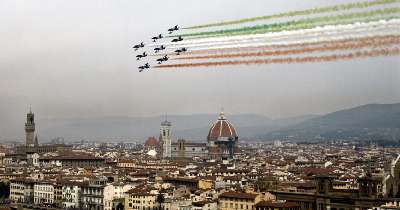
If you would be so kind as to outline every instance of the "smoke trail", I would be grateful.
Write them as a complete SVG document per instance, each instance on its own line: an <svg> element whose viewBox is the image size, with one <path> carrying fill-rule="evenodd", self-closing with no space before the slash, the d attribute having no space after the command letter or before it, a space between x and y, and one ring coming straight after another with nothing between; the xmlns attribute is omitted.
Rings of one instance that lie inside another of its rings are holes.
<svg viewBox="0 0 400 210"><path fill-rule="evenodd" d="M344 31L365 30L367 27L369 31L371 27L378 28L378 27L382 28L387 26L391 26L395 24L400 25L400 19L396 18L390 19L379 19L378 21L360 22L350 24L342 25L327 25L320 27L316 27L308 29L296 30L291 31L271 32L260 34L239 35L222 37L208 38L202 38L198 39L186 40L176 43L169 42L165 42L147 45L151 47L154 46L159 46L161 45L168 46L191 47L188 45L194 44L198 45L203 44L231 43L235 41L239 42L243 40L255 40L277 38L281 37L296 36L310 34L316 34L331 33L335 32Z"/></svg>
<svg viewBox="0 0 400 210"><path fill-rule="evenodd" d="M369 11L364 12L354 13L332 16L327 16L311 18L304 19L285 22L281 23L267 24L253 26L247 27L242 27L234 29L219 30L193 33L182 34L171 36L172 37L180 36L185 37L195 36L200 37L209 36L207 37L223 36L227 36L249 34L253 34L269 32L273 32L287 30L292 30L303 29L333 24L335 25L349 23L354 22L361 19L370 18L377 16L392 14L400 12L400 8L388 8Z"/></svg>
<svg viewBox="0 0 400 210"><path fill-rule="evenodd" d="M318 39L313 39L305 41L288 42L284 44L275 43L256 46L243 47L221 48L208 49L198 50L193 50L185 53L185 55L206 54L221 54L234 51L235 52L247 52L264 50L271 49L293 48L307 46L317 46L334 42L343 42L341 43L353 42L357 39L370 39L376 37L399 36L396 34L388 33L388 35L384 34L386 33L380 34L372 34L374 33L366 35L358 36L348 36L351 38L343 37L322 37ZM172 55L172 53L169 54Z"/></svg>
<svg viewBox="0 0 400 210"><path fill-rule="evenodd" d="M341 25L336 26L338 27L327 27L322 30L317 31L308 29L295 31L293 31L298 33L287 34L283 35L277 34L269 34L270 36L264 38L250 39L245 39L233 41L214 42L198 44L187 44L172 46L167 47L167 49L172 49L184 47L189 48L193 51L199 50L210 49L237 48L242 47L246 47L265 45L271 45L277 42L293 42L293 39L300 41L308 42L314 39L321 39L322 37L332 39L332 37L350 37L354 36L358 37L362 34L378 35L387 34L400 33L400 21L396 24L380 21L379 20L380 25L374 24L352 24L351 27L340 27Z"/></svg>
<svg viewBox="0 0 400 210"><path fill-rule="evenodd" d="M298 63L321 62L329 62L343 60L347 60L359 58L375 57L382 56L396 56L400 55L400 49L396 47L396 48L381 49L373 50L355 51L350 53L342 54L336 54L324 56L313 56L299 57L277 58L270 59L248 60L240 60L228 61L212 62L190 63L176 64L172 64L160 65L154 67L156 68L172 68L195 67L206 67L217 66L236 65L267 64L282 64L286 63L287 64Z"/></svg>
<svg viewBox="0 0 400 210"><path fill-rule="evenodd" d="M379 32L377 33L370 32L367 34L356 34L358 35L350 34L348 36L330 37L320 37L312 39L302 40L273 42L271 43L263 43L252 46L253 45L237 45L234 47L219 47L194 50L183 52L180 56L186 55L190 55L207 54L212 56L215 55L222 55L233 52L238 53L267 50L276 49L289 49L302 47L309 46L307 47L318 46L339 43L343 44L348 43L361 42L359 41L383 40L392 38L396 38L400 36L400 31L397 31L397 33L385 32ZM148 56L165 56L163 55L173 56L177 54L174 52L170 52L168 53L152 54ZM187 57L181 57L178 59L183 59ZM201 59L201 56L196 59ZM195 57L191 59L195 59Z"/></svg>
<svg viewBox="0 0 400 210"><path fill-rule="evenodd" d="M225 21L217 23L200 25L189 27L183 29L195 29L212 27L217 26L223 26L257 21L262 20L267 20L277 18L292 17L296 16L311 15L313 14L324 13L342 11L354 9L360 9L369 7L374 6L395 3L400 1L400 0L375 0L377 1L365 2L357 2L348 4L344 4L332 6L316 8L309 9L296 11L286 12L272 15L241 19L237 20L229 21Z"/></svg>
<svg viewBox="0 0 400 210"><path fill-rule="evenodd" d="M320 46L309 46L300 44L298 45L300 48L295 49L266 51L252 52L241 53L223 54L210 55L200 56L194 56L178 57L173 60L181 60L204 59L231 58L240 57L250 57L269 56L273 56L293 54L301 54L315 52L320 52L341 50L358 49L369 47L373 47L375 48L380 47L397 44L400 44L400 36L389 36L385 37L369 38L350 40L346 41L337 41L321 43Z"/></svg>
<svg viewBox="0 0 400 210"><path fill-rule="evenodd" d="M364 25L364 23L354 24L349 27L345 27L341 26L337 27L329 27L328 30L318 31L318 33L310 33L300 32L299 35L271 36L264 41L253 43L242 43L236 44L236 42L230 43L230 45L222 45L214 44L217 46L199 48L195 47L189 47L190 50L182 54L188 55L199 54L204 54L221 53L233 51L237 52L244 51L250 51L274 48L294 47L298 45L315 44L336 41L344 41L364 38L379 37L400 34L400 25L393 21L390 22L380 21L373 24ZM165 53L153 54L149 56L174 55L177 53L169 52L163 52ZM277 38L288 37L289 40L281 39ZM330 30L336 28L341 30ZM186 47L189 45L183 45L182 47ZM396 21L400 23L398 18ZM309 36L302 36L306 34ZM290 40L294 38L294 40Z"/></svg>

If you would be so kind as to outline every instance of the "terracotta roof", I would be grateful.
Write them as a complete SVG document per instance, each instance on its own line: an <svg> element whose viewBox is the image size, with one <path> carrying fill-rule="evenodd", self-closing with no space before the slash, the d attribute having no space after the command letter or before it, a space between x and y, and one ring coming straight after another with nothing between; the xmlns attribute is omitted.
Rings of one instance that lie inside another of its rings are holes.
<svg viewBox="0 0 400 210"><path fill-rule="evenodd" d="M92 156L80 154L71 154L69 155L63 155L51 157L41 157L40 160L104 160L102 161L106 160L103 158Z"/></svg>
<svg viewBox="0 0 400 210"><path fill-rule="evenodd" d="M221 113L219 118L218 119L211 127L208 134L207 139L209 141L213 141L217 140L222 137L223 138L231 138L231 136L234 140L237 136L236 131L232 124L226 119L223 113Z"/></svg>
<svg viewBox="0 0 400 210"><path fill-rule="evenodd" d="M145 142L144 146L145 145L147 147L155 147L159 145L159 143L155 137L149 137Z"/></svg>

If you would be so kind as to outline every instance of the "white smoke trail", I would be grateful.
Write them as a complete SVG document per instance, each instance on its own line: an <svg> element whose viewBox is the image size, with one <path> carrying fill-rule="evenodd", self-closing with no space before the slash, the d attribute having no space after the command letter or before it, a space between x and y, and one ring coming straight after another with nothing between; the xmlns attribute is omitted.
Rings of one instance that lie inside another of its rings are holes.
<svg viewBox="0 0 400 210"><path fill-rule="evenodd" d="M238 44L234 43L232 44L220 45L209 47L199 47L191 48L191 51L196 52L194 51L201 50L211 50L233 48L257 47L266 47L276 45L288 45L304 43L311 43L325 41L332 41L344 39L354 38L358 38L376 36L382 36L396 34L400 33L400 26L393 26L395 27L387 28L385 30L379 29L367 29L363 31L356 31L355 33L350 31L346 33L342 32L337 34L321 36L322 35L317 35L301 37L295 37L295 40L291 39L285 40L280 39L276 40L271 39L267 41L263 42L249 43Z"/></svg>
<svg viewBox="0 0 400 210"><path fill-rule="evenodd" d="M316 37L327 36L345 36L349 34L353 34L375 32L373 33L386 32L396 33L400 32L400 19L396 20L398 21L392 22L379 23L368 25L370 24L355 24L350 27L331 27L322 29L315 32L307 31L308 32L300 31L296 34L293 33L289 35L270 34L267 36L260 38L249 38L238 40L228 40L217 42L213 42L197 44L184 44L173 46L168 46L167 49L174 49L183 47L193 49L204 47L206 48L211 47L220 47L225 45L231 47L234 45L244 45L254 43L269 43L278 40L292 39L301 40L301 39L305 40L312 39Z"/></svg>
<svg viewBox="0 0 400 210"><path fill-rule="evenodd" d="M383 20L367 22L357 22L352 24L336 25L329 25L321 27L317 27L310 29L306 29L290 31L270 32L262 34L256 34L233 36L222 37L210 38L204 38L178 42L177 43L167 42L147 45L150 46L157 46L162 45L176 48L183 47L187 46L188 47L192 44L215 44L227 42L231 43L237 41L239 42L245 40L255 40L259 39L263 40L273 38L293 36L297 36L309 34L327 33L331 32L333 33L338 32L344 30L355 30L363 28L380 27L384 27L387 25L392 25L394 24L399 26L400 22L400 19L392 19L388 20Z"/></svg>

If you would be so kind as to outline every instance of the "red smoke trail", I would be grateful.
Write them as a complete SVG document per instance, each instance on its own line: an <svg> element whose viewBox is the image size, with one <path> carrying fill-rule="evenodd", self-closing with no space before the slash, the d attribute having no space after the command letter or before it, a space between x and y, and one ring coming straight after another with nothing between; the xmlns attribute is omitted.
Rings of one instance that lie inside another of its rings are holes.
<svg viewBox="0 0 400 210"><path fill-rule="evenodd" d="M400 35L382 35L378 36L369 36L357 38L347 38L334 40L330 40L304 43L288 44L282 44L268 45L253 47L237 47L218 49L193 50L188 51L180 54L181 56L185 55L208 54L221 54L234 51L237 52L245 52L265 50L272 49L276 49L295 48L309 46L321 46L336 43L347 44L345 43L365 42L369 42L374 40L381 41L379 40L395 39L399 39ZM149 56L162 56L166 55L173 56L177 53L170 53L162 53L151 55Z"/></svg>
<svg viewBox="0 0 400 210"><path fill-rule="evenodd" d="M259 51L265 49L271 49L292 48L308 46L316 46L335 43L349 43L365 41L378 40L388 39L392 38L396 38L400 37L400 35L385 35L381 36L370 36L359 38L351 38L332 40L314 42L290 44L281 44L269 45L253 47L234 47L230 48L216 49L192 50L185 53L186 54L198 54L221 53L235 51Z"/></svg>
<svg viewBox="0 0 400 210"><path fill-rule="evenodd" d="M268 56L272 56L294 54L300 54L314 52L319 52L339 50L344 50L357 49L369 47L381 47L389 45L400 44L400 35L395 37L388 37L377 39L362 39L354 41L349 42L337 41L330 42L319 46L314 47L305 45L305 47L297 48L298 49L278 50L267 51L251 52L236 53L226 54L218 54L199 56L195 56L179 57L174 59L180 60L201 59L233 58L238 57L249 57Z"/></svg>
<svg viewBox="0 0 400 210"><path fill-rule="evenodd" d="M349 60L358 58L362 58L382 56L391 56L400 55L400 49L396 47L391 49L379 49L373 50L355 51L350 53L342 54L336 54L324 56L315 56L297 57L279 58L269 59L247 60L224 61L218 62L210 62L192 63L174 64L160 65L154 67L156 68L171 68L194 67L207 67L216 66L237 65L241 65L246 64L244 65L257 64L285 64L298 63L321 62L329 62L343 60Z"/></svg>

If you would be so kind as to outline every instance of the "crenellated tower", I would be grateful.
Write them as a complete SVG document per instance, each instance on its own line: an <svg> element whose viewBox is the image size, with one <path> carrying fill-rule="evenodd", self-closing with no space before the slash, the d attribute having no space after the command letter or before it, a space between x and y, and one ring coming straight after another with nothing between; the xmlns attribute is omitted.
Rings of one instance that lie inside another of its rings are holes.
<svg viewBox="0 0 400 210"><path fill-rule="evenodd" d="M34 146L34 135L35 129L34 112L33 114L31 110L30 111L27 115L27 119L25 125L26 141L26 145L27 147L31 147Z"/></svg>

